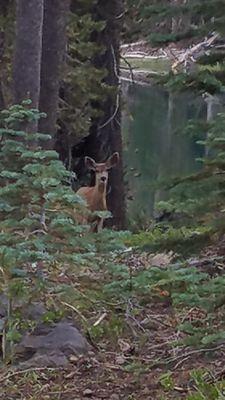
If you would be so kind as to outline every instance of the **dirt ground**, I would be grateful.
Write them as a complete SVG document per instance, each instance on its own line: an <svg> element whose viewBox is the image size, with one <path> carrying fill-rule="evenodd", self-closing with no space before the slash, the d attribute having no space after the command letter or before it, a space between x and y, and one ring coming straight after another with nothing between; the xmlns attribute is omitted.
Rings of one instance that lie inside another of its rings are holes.
<svg viewBox="0 0 225 400"><path fill-rule="evenodd" d="M197 320L198 324L205 323L206 316L204 311L195 307L176 309L172 306L171 298L166 291L161 291L156 298L145 296L139 298L134 295L128 299L126 305L119 303L113 305L104 303L104 315L99 320L99 307L96 314L92 307L90 314L85 314L89 326L93 326L93 321L98 320L98 330L104 324L105 330L96 334L86 332L86 336L91 346L91 350L87 356L77 357L71 356L70 363L66 369L46 367L19 369L8 366L2 367L0 371L0 400L7 400L86 400L90 399L95 400L151 400L188 399L189 394L194 390L195 386L192 375L193 370L204 370L207 382L218 382L224 379L225 373L224 363L225 351L225 341L206 347L200 347L185 345L183 339L189 335L179 330L179 325L185 321ZM163 267L171 261L171 254L153 255L140 254L141 256L133 255L125 256L127 265L140 269L149 264L150 259L159 264ZM200 268L209 268L209 265L204 263L205 258L212 259L216 256L221 256L221 244L215 255L215 249L208 249L201 255L202 259L198 260ZM219 322L223 320L223 310L219 309L215 317L215 331ZM100 280L102 272L92 274L89 270L88 275L95 283ZM69 279L70 284L74 284L66 269L61 279L65 281ZM74 276L74 283L77 287L78 277ZM87 290L83 287L82 299ZM224 264L220 261L219 266ZM215 271L217 266L213 265Z"/></svg>
<svg viewBox="0 0 225 400"><path fill-rule="evenodd" d="M175 327L176 323L176 316L170 305L165 303L146 307L136 321L127 321L133 331L132 335L121 337L116 343L102 340L93 349L88 356L79 358L71 357L71 363L66 369L48 368L30 368L25 370L7 369L2 368L0 375L1 394L0 392L0 400L45 400L50 399L71 400L86 399L101 400L105 399L116 400L177 399L185 399L193 389L193 383L190 373L193 369L211 370L214 376L223 376L223 372L225 345L216 346L207 350L192 349L171 345L180 334ZM143 320L144 316L147 322L139 326L139 320Z"/></svg>

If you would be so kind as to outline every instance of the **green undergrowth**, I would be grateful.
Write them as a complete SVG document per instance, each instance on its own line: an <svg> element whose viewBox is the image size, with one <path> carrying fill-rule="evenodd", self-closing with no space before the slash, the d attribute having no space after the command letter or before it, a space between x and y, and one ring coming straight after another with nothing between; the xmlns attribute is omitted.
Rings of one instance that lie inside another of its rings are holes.
<svg viewBox="0 0 225 400"><path fill-rule="evenodd" d="M34 121L40 116L37 110L30 110L30 103L23 105L15 106L1 113L0 184L0 213L1 217L0 254L0 295L5 295L7 312L0 326L2 338L2 357L6 363L14 362L14 344L19 342L24 332L33 330L37 322L30 317L26 317L26 311L30 305L36 302L43 303L46 309L41 322L50 323L66 318L72 319L98 349L119 352L123 346L131 352L131 343L141 352L148 353L149 338L155 330L163 344L169 342L168 349L164 352L167 356L156 354L149 365L133 354L123 358L121 369L127 373L136 374L137 378L158 365L163 366L173 364L174 349L206 349L222 345L225 338L225 308L223 259L210 264L205 268L200 264L193 265L187 257L196 253L215 233L211 225L183 227L177 227L166 224L157 225L151 230L134 234L105 229L99 234L90 233L88 227L79 225L76 220L76 212L85 212L85 205L69 186L70 175L58 158L56 152L44 150L38 142L45 138L39 134L30 134L19 129L21 123ZM159 314L165 329L160 330L154 319ZM150 253L158 254L165 262L157 264ZM170 385L171 377L164 376L161 380L162 385ZM167 251L171 252L175 255L166 259ZM145 321L150 314L149 321Z"/></svg>
<svg viewBox="0 0 225 400"><path fill-rule="evenodd" d="M160 251L173 251L186 256L191 254L192 255L196 253L208 242L209 242L213 232L211 227L199 226L195 228L191 227L181 227L177 228L167 224L163 226L157 226L149 231L141 231L132 235L127 238L126 243L128 245L136 247L145 251L155 252Z"/></svg>
<svg viewBox="0 0 225 400"><path fill-rule="evenodd" d="M59 159L55 151L46 150L42 144L49 140L51 136L29 131L38 119L45 116L32 108L29 100L20 105L15 105L0 113L0 243L0 288L1 302L5 304L5 313L4 318L0 320L0 331L2 338L2 358L7 362L13 359L13 352L14 344L20 341L24 331L33 329L36 323L31 317L25 317L27 308L35 302L42 302L47 310L42 320L49 323L68 315L68 311L77 310L76 316L83 323L87 319L79 310L82 304L77 303L77 286L81 286L81 291L87 291L86 286L92 290L89 302L93 303L95 298L94 291L98 289L99 293L99 275L95 271L95 266L107 263L107 255L125 248L123 242L124 232L117 233L107 230L98 235L90 233L89 226L79 225L76 216L80 213L87 213L85 202L73 192L70 186L70 174ZM72 300L75 296L75 306Z"/></svg>
<svg viewBox="0 0 225 400"><path fill-rule="evenodd" d="M192 383L195 389L192 393L186 397L186 400L221 400L225 399L225 381L223 378L220 382L216 382L216 378L212 372L205 370L193 370L191 373ZM211 383L214 382L216 383Z"/></svg>
<svg viewBox="0 0 225 400"><path fill-rule="evenodd" d="M190 371L190 377L189 388L186 390L190 393L184 398L187 400L223 400L225 397L225 383L224 379L217 381L216 378L212 372L206 369L194 369ZM169 393L173 392L176 387L176 380L173 375L171 371L169 371L161 375L159 379L159 382L165 392ZM166 400L168 397L163 395L162 399Z"/></svg>
<svg viewBox="0 0 225 400"><path fill-rule="evenodd" d="M138 70L143 71L143 70L147 72L152 72L160 74L168 72L170 69L170 61L166 58L143 57L141 59L134 56L135 57L129 57L127 60L130 64L132 68L138 72ZM121 66L126 67L127 63L122 59L121 64Z"/></svg>
<svg viewBox="0 0 225 400"><path fill-rule="evenodd" d="M128 305L132 304L131 316L139 321L144 310L153 305L170 304L177 315L176 331L182 332L182 337L174 342L174 346L193 346L199 348L215 345L225 339L224 309L225 303L224 289L225 279L223 275L216 273L212 277L214 267L212 265L209 271L205 271L197 266L193 267L187 262L177 260L175 263L160 267L155 266L150 260L138 266L143 253L135 254L136 260L131 266L125 252L121 251L108 253L107 258L101 253L97 253L94 259L95 265L92 258L76 271L69 266L66 275L71 276L69 284L57 285L56 291L58 304L70 304L69 311L75 307L75 314L83 326L97 343L102 339L115 343L121 336L129 334L130 330L125 317ZM106 313L106 317L96 326L90 325L90 321L98 320L99 315ZM195 310L193 319L188 317L190 310ZM187 314L187 318L183 318L182 314Z"/></svg>

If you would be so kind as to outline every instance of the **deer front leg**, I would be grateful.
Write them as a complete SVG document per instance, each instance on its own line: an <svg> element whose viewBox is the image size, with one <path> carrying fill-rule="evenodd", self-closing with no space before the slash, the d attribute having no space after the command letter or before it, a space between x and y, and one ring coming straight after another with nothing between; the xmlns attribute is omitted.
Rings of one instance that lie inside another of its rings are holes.
<svg viewBox="0 0 225 400"><path fill-rule="evenodd" d="M102 231L103 227L103 225L104 219L102 218L100 218L97 223L97 231L98 233Z"/></svg>
<svg viewBox="0 0 225 400"><path fill-rule="evenodd" d="M90 232L93 232L98 233L102 231L103 226L103 222L104 222L103 218L99 218L97 219L93 222L92 222L90 230Z"/></svg>

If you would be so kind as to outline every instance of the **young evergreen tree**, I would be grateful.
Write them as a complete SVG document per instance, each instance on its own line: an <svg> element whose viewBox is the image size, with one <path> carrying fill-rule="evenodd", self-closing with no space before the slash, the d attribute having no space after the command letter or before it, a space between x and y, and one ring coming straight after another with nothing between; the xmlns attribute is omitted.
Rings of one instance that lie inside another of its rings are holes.
<svg viewBox="0 0 225 400"><path fill-rule="evenodd" d="M74 263L81 259L80 254L82 248L84 253L90 248L89 240L80 236L84 227L76 225L76 213L81 212L83 201L77 196L66 183L69 179L69 173L58 159L58 154L52 150L45 150L35 143L52 139L49 135L22 131L17 127L28 123L36 122L42 115L36 110L30 108L30 101L26 101L21 105L15 105L0 113L0 135L1 139L0 152L0 257L0 269L1 279L0 292L7 296L8 302L8 315L5 326L6 340L12 341L16 340L18 330L15 323L15 307L30 303L35 297L40 301L43 292L48 286L48 271L54 264L60 262ZM44 266L46 273L41 274Z"/></svg>
<svg viewBox="0 0 225 400"><path fill-rule="evenodd" d="M18 340L22 324L24 329L23 313L18 318L18 312L29 304L36 300L40 302L52 287L56 288L57 280L52 282L50 276L56 265L61 269L64 265L71 266L73 273L78 273L82 265L96 264L102 251L106 253L117 246L116 234L107 231L99 235L94 235L89 232L88 227L77 224L77 215L87 211L83 200L73 192L69 184L70 174L59 160L58 154L53 150L47 150L38 144L51 139L48 134L26 132L17 128L35 121L44 116L31 107L30 101L26 101L21 105L15 105L0 113L0 238L0 273L1 277L0 292L8 299L8 313L4 326L5 339L3 343L4 353L9 350L6 344Z"/></svg>

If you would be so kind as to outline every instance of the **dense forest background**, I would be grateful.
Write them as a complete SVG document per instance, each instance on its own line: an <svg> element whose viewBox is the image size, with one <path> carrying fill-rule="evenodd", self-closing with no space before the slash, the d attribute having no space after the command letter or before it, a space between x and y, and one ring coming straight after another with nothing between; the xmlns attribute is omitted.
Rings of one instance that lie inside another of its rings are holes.
<svg viewBox="0 0 225 400"><path fill-rule="evenodd" d="M118 87L119 55L120 34L122 23L123 6L119 1L101 6L92 2L54 2L18 2L17 7L15 3L8 1L1 4L1 109L13 102L17 103L27 98L32 99L32 106L47 114L47 118L41 118L38 126L38 130L52 135L51 147L57 150L61 159L69 170L77 172L79 179L84 176L83 156L89 156L101 162L117 149L122 153L122 148L120 128L120 103ZM124 225L125 213L122 165L122 158L116 171L112 172L111 183L110 205L114 215L115 223L121 229Z"/></svg>

